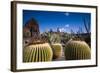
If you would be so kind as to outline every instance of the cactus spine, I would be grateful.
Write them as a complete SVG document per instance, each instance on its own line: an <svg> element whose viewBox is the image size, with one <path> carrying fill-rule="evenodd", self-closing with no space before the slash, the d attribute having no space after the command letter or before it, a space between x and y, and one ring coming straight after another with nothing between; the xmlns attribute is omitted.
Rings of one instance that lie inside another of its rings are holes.
<svg viewBox="0 0 100 73"><path fill-rule="evenodd" d="M75 60L86 59L90 59L91 57L91 50L87 44L83 41L74 41L73 40L69 41L66 45L65 50L65 59L68 60Z"/></svg>
<svg viewBox="0 0 100 73"><path fill-rule="evenodd" d="M38 62L51 61L52 60L52 56L53 56L52 50L48 43L43 43L45 44L38 44L30 45L25 47L23 53L23 62Z"/></svg>

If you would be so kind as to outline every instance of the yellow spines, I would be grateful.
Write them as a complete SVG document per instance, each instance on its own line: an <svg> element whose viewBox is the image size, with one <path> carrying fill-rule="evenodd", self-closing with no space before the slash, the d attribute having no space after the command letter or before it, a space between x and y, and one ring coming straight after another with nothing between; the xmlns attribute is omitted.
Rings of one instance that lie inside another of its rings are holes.
<svg viewBox="0 0 100 73"><path fill-rule="evenodd" d="M65 56L66 60L75 60L86 59L90 59L91 57L91 50L87 43L86 43L83 41L72 41L74 40L70 41L66 44L65 51Z"/></svg>
<svg viewBox="0 0 100 73"><path fill-rule="evenodd" d="M54 44L52 44L53 56L54 59L60 58L62 55L62 45L58 43Z"/></svg>
<svg viewBox="0 0 100 73"><path fill-rule="evenodd" d="M52 59L53 53L51 48L49 44L48 43L44 43L42 44L36 44L30 45L25 47L23 51L23 62L38 62L51 61Z"/></svg>

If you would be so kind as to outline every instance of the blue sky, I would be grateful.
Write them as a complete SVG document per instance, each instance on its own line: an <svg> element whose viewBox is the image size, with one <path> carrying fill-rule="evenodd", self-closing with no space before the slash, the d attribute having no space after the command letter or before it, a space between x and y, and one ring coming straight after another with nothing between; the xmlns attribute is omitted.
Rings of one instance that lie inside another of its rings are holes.
<svg viewBox="0 0 100 73"><path fill-rule="evenodd" d="M53 11L55 12L51 11L41 11L27 10L23 10L23 24L24 26L26 22L32 18L35 18L37 21L39 25L40 32L44 32L44 31L52 29L53 31L57 31L56 30L59 26L60 31L63 32L69 32L70 34L71 29L75 32L76 32L80 29L78 28L82 28L82 31L85 32L86 32L84 25L83 19L85 19L87 23L91 23L91 14L89 13L82 13L68 12L57 12Z"/></svg>

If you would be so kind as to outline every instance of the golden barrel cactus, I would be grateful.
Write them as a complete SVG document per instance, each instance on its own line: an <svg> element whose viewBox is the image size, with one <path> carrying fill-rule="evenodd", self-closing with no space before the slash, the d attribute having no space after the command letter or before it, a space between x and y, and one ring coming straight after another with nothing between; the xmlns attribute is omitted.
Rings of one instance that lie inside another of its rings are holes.
<svg viewBox="0 0 100 73"><path fill-rule="evenodd" d="M49 44L47 43L44 43L40 44L36 44L30 45L25 47L23 51L23 62L40 62L51 61L52 60L52 56L53 56L52 50Z"/></svg>
<svg viewBox="0 0 100 73"><path fill-rule="evenodd" d="M54 59L60 58L62 55L62 45L58 43L54 44L52 44L53 56Z"/></svg>
<svg viewBox="0 0 100 73"><path fill-rule="evenodd" d="M88 44L83 41L74 41L73 40L69 41L66 45L65 50L65 59L68 60L75 60L86 59L90 59L91 57L91 50L88 45Z"/></svg>

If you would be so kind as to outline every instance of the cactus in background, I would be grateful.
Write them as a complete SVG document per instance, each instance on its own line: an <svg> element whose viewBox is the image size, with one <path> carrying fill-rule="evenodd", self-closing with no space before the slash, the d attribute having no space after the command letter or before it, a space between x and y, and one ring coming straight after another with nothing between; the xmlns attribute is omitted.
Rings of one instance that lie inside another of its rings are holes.
<svg viewBox="0 0 100 73"><path fill-rule="evenodd" d="M86 59L90 59L91 57L91 50L87 44L83 41L74 41L73 40L69 41L66 45L65 50L65 59L68 60L75 60Z"/></svg>
<svg viewBox="0 0 100 73"><path fill-rule="evenodd" d="M25 47L23 51L23 62L40 62L51 61L52 60L52 56L53 56L52 50L48 43L43 43L45 44L36 44L30 45Z"/></svg>
<svg viewBox="0 0 100 73"><path fill-rule="evenodd" d="M85 30L86 28L87 35L88 36L84 38L84 40L90 47L91 45L91 25L90 27L91 23L92 22L87 22L85 18L83 19Z"/></svg>
<svg viewBox="0 0 100 73"><path fill-rule="evenodd" d="M56 44L52 44L53 56L54 59L60 58L62 55L62 45L58 43Z"/></svg>
<svg viewBox="0 0 100 73"><path fill-rule="evenodd" d="M58 34L51 34L50 41L50 43L60 43L61 41L60 35Z"/></svg>

